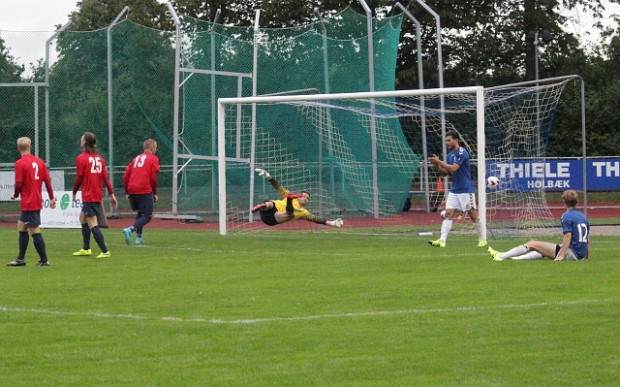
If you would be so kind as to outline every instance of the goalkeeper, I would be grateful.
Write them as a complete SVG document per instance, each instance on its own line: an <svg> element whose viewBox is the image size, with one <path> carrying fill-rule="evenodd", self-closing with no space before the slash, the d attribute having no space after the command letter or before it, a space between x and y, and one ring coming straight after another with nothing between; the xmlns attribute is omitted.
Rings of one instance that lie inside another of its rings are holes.
<svg viewBox="0 0 620 387"><path fill-rule="evenodd" d="M316 223L341 228L343 225L343 221L340 217L334 220L329 220L317 217L303 207L310 201L310 194L306 191L301 191L300 195L288 193L290 192L281 185L266 171L262 169L254 169L259 175L268 179L271 184L282 196L282 200L273 200L263 202L257 205L252 209L252 213L259 212L263 222L270 226L275 226L296 219L305 220Z"/></svg>

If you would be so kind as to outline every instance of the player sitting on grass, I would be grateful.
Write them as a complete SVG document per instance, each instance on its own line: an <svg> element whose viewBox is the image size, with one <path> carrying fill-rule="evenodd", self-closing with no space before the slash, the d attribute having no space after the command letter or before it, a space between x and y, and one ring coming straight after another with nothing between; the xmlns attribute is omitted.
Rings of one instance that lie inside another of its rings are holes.
<svg viewBox="0 0 620 387"><path fill-rule="evenodd" d="M548 258L558 261L567 260L582 260L588 258L590 249L589 240L590 224L586 216L580 211L576 209L578 201L578 195L576 191L572 190L567 190L562 193L562 197L566 210L561 217L561 221L563 236L562 244L542 241L530 241L522 245L517 246L506 252L501 252L489 247L488 252L495 261L501 261L509 259L514 260L530 260Z"/></svg>
<svg viewBox="0 0 620 387"><path fill-rule="evenodd" d="M282 196L283 200L276 200L266 201L257 205L252 209L252 213L259 212L263 222L269 226L273 226L287 222L296 219L301 219L313 222L318 224L322 224L340 228L343 226L343 221L340 217L334 220L329 220L317 217L303 207L310 201L310 194L306 191L302 191L299 195L289 193L289 191L281 185L266 171L262 169L254 169L259 175L268 179L271 184Z"/></svg>

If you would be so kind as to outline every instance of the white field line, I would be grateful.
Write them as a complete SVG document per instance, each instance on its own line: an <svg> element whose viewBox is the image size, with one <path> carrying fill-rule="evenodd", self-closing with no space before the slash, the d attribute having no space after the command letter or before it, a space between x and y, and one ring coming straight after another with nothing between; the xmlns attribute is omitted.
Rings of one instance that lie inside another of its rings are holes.
<svg viewBox="0 0 620 387"><path fill-rule="evenodd" d="M166 246L142 245L134 245L128 246L124 243L106 242L106 245L114 247L112 254L118 252L117 247L121 250L126 252L132 249L153 249L159 251L181 251L194 252L198 253L202 252L210 254L241 254L250 253L254 256L258 256L262 254L270 256L291 256L291 252L287 250L277 251L272 250L263 252L250 249L245 250L229 249L218 249ZM477 257L483 257L491 262L493 262L485 249L479 249L479 253L443 253L438 249L429 247L427 252L429 256L424 256L416 255L420 252L411 250L411 256L417 260L424 259L435 259L443 257L466 257L470 256ZM312 254L318 256L337 257L341 256L346 257L350 257L352 253L340 253L336 251L316 251ZM64 241L56 241L53 245L75 245L77 250L81 245L74 242ZM363 257L377 257L377 255L372 253L361 253L355 253L356 258ZM388 258L403 258L402 253L396 254L382 254L381 257ZM98 249L95 244L94 250Z"/></svg>
<svg viewBox="0 0 620 387"><path fill-rule="evenodd" d="M99 319L141 320L156 321L167 321L185 323L199 323L219 325L245 325L281 322L299 322L313 320L336 319L348 319L355 318L400 315L427 314L466 313L474 313L492 310L512 310L536 308L559 307L591 304L612 303L618 300L603 299L601 300L581 300L548 302L527 304L512 304L489 306L478 306L447 308L411 309L388 311L377 311L331 314L285 317L226 320L220 319L186 318L168 316L162 317L153 317L130 314L115 314L95 312L69 312L44 309L33 309L5 306L0 306L0 313L46 314L51 315L74 317L87 317Z"/></svg>

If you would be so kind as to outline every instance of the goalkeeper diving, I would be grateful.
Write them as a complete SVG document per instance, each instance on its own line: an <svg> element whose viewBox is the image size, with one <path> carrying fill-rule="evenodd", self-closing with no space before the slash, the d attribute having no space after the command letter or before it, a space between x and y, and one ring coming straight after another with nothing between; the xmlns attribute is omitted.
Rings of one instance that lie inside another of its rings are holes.
<svg viewBox="0 0 620 387"><path fill-rule="evenodd" d="M275 226L293 220L306 220L311 222L335 227L339 228L343 226L343 220L339 218L332 220L317 217L303 207L310 201L310 194L306 191L301 191L300 194L293 194L277 182L277 180L266 171L262 169L254 169L259 175L267 179L270 183L282 196L282 200L272 200L263 202L257 205L252 209L252 213L260 212L261 219L266 225Z"/></svg>

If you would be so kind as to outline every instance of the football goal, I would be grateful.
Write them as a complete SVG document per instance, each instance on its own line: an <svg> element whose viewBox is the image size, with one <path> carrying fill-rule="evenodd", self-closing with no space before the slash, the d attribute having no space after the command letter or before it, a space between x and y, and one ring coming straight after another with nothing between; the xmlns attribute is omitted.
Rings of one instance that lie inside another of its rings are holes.
<svg viewBox="0 0 620 387"><path fill-rule="evenodd" d="M236 230L253 230L269 228L251 210L255 204L265 200L282 198L267 181L254 174L255 168L265 169L291 192L309 191L312 199L307 209L317 216L325 218L344 218L346 230L367 230L371 227L411 227L416 219L402 216L403 207L416 181L423 177L428 182L426 157L433 153L441 154L442 136L425 139L426 129L446 130L462 123L472 126L474 152L477 156L477 184L484 187L485 165L484 89L480 87L306 95L290 95L218 99L218 150L219 218L221 235ZM407 118L417 117L421 126L416 130L420 136L412 142L403 132L402 121ZM309 222L294 221L276 227L280 229L315 229L322 227ZM479 206L484 218L486 201L484 188L479 193ZM419 138L423 143L423 152L416 152L413 145ZM263 121L255 121L258 110ZM455 123L450 122L450 115L454 115Z"/></svg>

